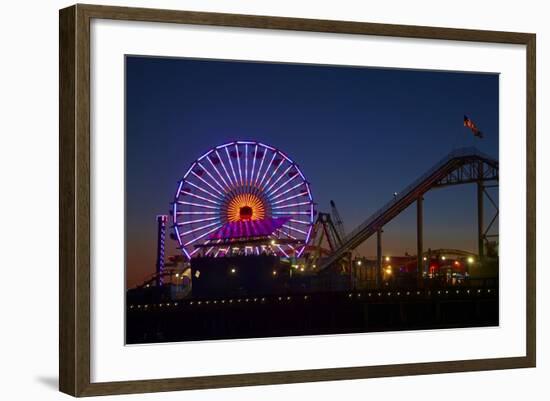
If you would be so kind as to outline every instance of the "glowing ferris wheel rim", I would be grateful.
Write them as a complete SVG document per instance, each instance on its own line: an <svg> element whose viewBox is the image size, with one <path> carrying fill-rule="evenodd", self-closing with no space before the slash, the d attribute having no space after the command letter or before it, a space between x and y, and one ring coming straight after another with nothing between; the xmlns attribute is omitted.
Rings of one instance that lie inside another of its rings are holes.
<svg viewBox="0 0 550 401"><path fill-rule="evenodd" d="M189 259L203 248L205 255L216 256L228 252L227 241L216 235L225 228L233 229L232 225L237 225L244 221L248 236L255 237L254 233L249 232L250 227L270 227L274 230L269 236L273 239L268 245L254 246L246 246L245 252L258 254L264 252L286 257L300 257L310 238L314 221L314 204L309 183L297 164L284 153L276 148L260 142L252 141L233 141L210 149L191 164L178 185L171 212L175 237L184 255Z"/></svg>

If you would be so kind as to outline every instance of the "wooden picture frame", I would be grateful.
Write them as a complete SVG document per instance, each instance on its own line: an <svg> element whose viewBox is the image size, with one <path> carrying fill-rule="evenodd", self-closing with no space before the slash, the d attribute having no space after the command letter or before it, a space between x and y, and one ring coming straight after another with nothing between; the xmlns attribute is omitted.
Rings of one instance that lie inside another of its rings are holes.
<svg viewBox="0 0 550 401"><path fill-rule="evenodd" d="M536 38L534 34L352 22L163 10L87 5L77 5L61 10L59 19L60 35L60 177L60 227L59 358L59 387L62 392L75 396L86 396L211 388L366 378L533 367L536 361L535 262L535 158L535 58ZM163 379L92 383L90 379L91 344L90 325L90 82L90 21L95 18L103 19L156 22L252 28L384 36L526 45L527 98L527 160L526 295L526 356L518 357L339 368Z"/></svg>

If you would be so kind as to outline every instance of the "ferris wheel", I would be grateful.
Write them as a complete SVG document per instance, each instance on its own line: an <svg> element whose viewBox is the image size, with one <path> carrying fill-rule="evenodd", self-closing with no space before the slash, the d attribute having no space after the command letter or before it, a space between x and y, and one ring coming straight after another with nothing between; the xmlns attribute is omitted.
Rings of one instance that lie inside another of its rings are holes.
<svg viewBox="0 0 550 401"><path fill-rule="evenodd" d="M314 205L309 183L296 163L281 151L271 146L256 141L233 141L211 149L194 161L179 182L171 211L175 238L185 256L189 259L198 255L218 257L234 253L243 254L272 254L282 257L300 257L310 237L314 221Z"/></svg>

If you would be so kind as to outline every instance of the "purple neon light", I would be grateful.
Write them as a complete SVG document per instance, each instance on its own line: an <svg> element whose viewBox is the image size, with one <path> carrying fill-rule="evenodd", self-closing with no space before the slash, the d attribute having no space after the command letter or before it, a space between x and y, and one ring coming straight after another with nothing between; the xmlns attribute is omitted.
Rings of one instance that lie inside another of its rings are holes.
<svg viewBox="0 0 550 401"><path fill-rule="evenodd" d="M308 195L310 200L313 201L313 200L310 189L309 184L306 182L305 184L307 189Z"/></svg>
<svg viewBox="0 0 550 401"><path fill-rule="evenodd" d="M181 248L183 252L184 252L188 259L191 259L191 256L186 249L182 246Z"/></svg>
<svg viewBox="0 0 550 401"><path fill-rule="evenodd" d="M282 229L278 229L275 231L285 236L294 240L298 240L298 238L286 232L281 230Z"/></svg>
<svg viewBox="0 0 550 401"><path fill-rule="evenodd" d="M277 154L278 153L273 153L273 155L263 175L261 180L258 185L258 187L263 188L262 183L263 183L268 171L270 169Z"/></svg>
<svg viewBox="0 0 550 401"><path fill-rule="evenodd" d="M192 171L196 164L196 162L194 162L189 168L185 174L184 174L182 182L186 179L190 172Z"/></svg>
<svg viewBox="0 0 550 401"><path fill-rule="evenodd" d="M261 143L258 144L262 146L263 146L263 147L273 151L277 150L275 148L265 144Z"/></svg>
<svg viewBox="0 0 550 401"><path fill-rule="evenodd" d="M177 192L176 193L176 197L179 197L179 195L183 186L183 180L180 180Z"/></svg>
<svg viewBox="0 0 550 401"><path fill-rule="evenodd" d="M255 181L255 185L259 184L258 183L258 180L260 173L261 170L267 153L264 149L262 159L259 167Z"/></svg>
<svg viewBox="0 0 550 401"><path fill-rule="evenodd" d="M225 179L221 174L217 168L212 161L210 157L208 157L208 160L210 164L214 169L223 182L226 188L224 189L226 190L230 188L230 187L225 180Z"/></svg>
<svg viewBox="0 0 550 401"><path fill-rule="evenodd" d="M285 224L290 219L287 217L281 217L279 218L274 218L252 221L237 221L225 223L220 229L208 237L210 239L234 239L246 237L263 237L268 236Z"/></svg>
<svg viewBox="0 0 550 401"><path fill-rule="evenodd" d="M188 184L203 192L208 194L214 198L216 199L223 200L219 196L214 194L203 188L195 184L190 181L188 181L187 184Z"/></svg>
<svg viewBox="0 0 550 401"><path fill-rule="evenodd" d="M234 185L229 174L224 162L223 163L223 159L219 154L217 150L215 152L218 158L219 159L222 166L230 184L230 186L232 186Z"/></svg>
<svg viewBox="0 0 550 401"><path fill-rule="evenodd" d="M196 177L202 182L209 186L211 189L223 196L223 193L221 192L220 191L205 180L193 171L192 174Z"/></svg>
<svg viewBox="0 0 550 401"><path fill-rule="evenodd" d="M191 206L202 207L210 209L218 209L217 207L213 207L213 206L206 205L190 202L183 201L179 201L176 203L183 205L187 205Z"/></svg>
<svg viewBox="0 0 550 401"><path fill-rule="evenodd" d="M283 152L279 150L280 151L278 151L281 156L282 156L288 161L292 164L294 164L294 162Z"/></svg>
<svg viewBox="0 0 550 401"><path fill-rule="evenodd" d="M245 144L245 185L248 186L248 144Z"/></svg>
<svg viewBox="0 0 550 401"><path fill-rule="evenodd" d="M226 148L227 147L233 144L234 144L234 142L230 142L222 145L217 146L216 149Z"/></svg>
<svg viewBox="0 0 550 401"><path fill-rule="evenodd" d="M199 165L207 174L220 188L223 191L225 191L224 187L220 184L218 180L216 180L210 172L206 169L204 167L201 163L198 163Z"/></svg>
<svg viewBox="0 0 550 401"><path fill-rule="evenodd" d="M282 249L280 245L277 245L277 247L285 256L286 257L288 258L288 254Z"/></svg>
<svg viewBox="0 0 550 401"><path fill-rule="evenodd" d="M173 224L176 224L177 222L177 213L178 215L177 209L177 205L174 201L173 206L172 216L173 220ZM178 195L179 197L179 194Z"/></svg>
<svg viewBox="0 0 550 401"><path fill-rule="evenodd" d="M265 190L268 194L270 190L270 189L280 181L288 172L292 167L292 165L291 165L281 174L280 174L278 178L268 187L269 179L267 183L266 181L265 187L267 188ZM277 170L282 164L281 162L279 165L273 174L274 174L275 174ZM273 177L275 175L272 175L272 176Z"/></svg>
<svg viewBox="0 0 550 401"><path fill-rule="evenodd" d="M292 176L289 178L283 183L273 191L268 194L271 197L281 189L283 188L289 183L296 178L298 177L296 176ZM301 181L300 184L302 184L305 182Z"/></svg>
<svg viewBox="0 0 550 401"><path fill-rule="evenodd" d="M282 165L283 163L282 159L278 159L281 160L281 161L277 163L277 165L275 169L266 182L265 181L264 187L267 188L265 192L269 191L268 185L271 180L277 173L277 172ZM277 181L285 174L286 174L286 172L282 174ZM286 170L288 171L291 167L291 166Z"/></svg>
<svg viewBox="0 0 550 401"><path fill-rule="evenodd" d="M235 180L235 185L239 184L238 183L238 181L233 164L228 150L228 147L225 147L226 154L229 161L230 166L233 174L233 176Z"/></svg>
<svg viewBox="0 0 550 401"><path fill-rule="evenodd" d="M238 168L240 181L241 187L243 184L243 180L241 167L240 158L239 152L237 144L235 144L235 149L237 161Z"/></svg>
<svg viewBox="0 0 550 401"><path fill-rule="evenodd" d="M308 205L311 203L307 202L298 202L300 203L295 203L291 204L278 206L274 207L271 208L273 209L281 209L293 207L297 206Z"/></svg>
<svg viewBox="0 0 550 401"><path fill-rule="evenodd" d="M295 231L301 233L305 235L307 235L307 232L294 227L290 226L284 223L282 227L286 228L292 231Z"/></svg>
<svg viewBox="0 0 550 401"><path fill-rule="evenodd" d="M200 157L196 160L200 161L204 158L208 156L208 155L214 151L214 149L210 149L209 151L205 153Z"/></svg>
<svg viewBox="0 0 550 401"><path fill-rule="evenodd" d="M179 215L196 215L213 214L219 214L219 212L204 211L200 212L193 212L177 211L176 214Z"/></svg>
<svg viewBox="0 0 550 401"><path fill-rule="evenodd" d="M250 176L250 185L253 185L252 180L253 182L254 176L254 172L256 160L257 153L258 147L257 143L255 146L253 161L252 164L252 168Z"/></svg>
<svg viewBox="0 0 550 401"><path fill-rule="evenodd" d="M299 197L301 197L307 194L308 193L300 193L293 195L278 201L273 203L273 205L276 205L281 203L286 202L290 200L295 199Z"/></svg>
<svg viewBox="0 0 550 401"><path fill-rule="evenodd" d="M177 223L178 226L182 226L192 224L209 221L218 220L220 219L217 217L212 217L210 218L205 218L201 219L193 220Z"/></svg>
<svg viewBox="0 0 550 401"><path fill-rule="evenodd" d="M215 201L213 201L209 199L196 194L194 194L191 192L186 191L182 191L183 194L187 196L195 197L195 198L203 200L208 202L214 204L218 205L219 203Z"/></svg>
<svg viewBox="0 0 550 401"><path fill-rule="evenodd" d="M310 222L308 221L303 221L295 219L292 219L292 218L288 221L301 224L309 226L310 224Z"/></svg>
<svg viewBox="0 0 550 401"><path fill-rule="evenodd" d="M308 215L311 213L309 212L305 212L297 211L299 212L293 211L287 211L285 212L271 212L274 214L291 215Z"/></svg>
<svg viewBox="0 0 550 401"><path fill-rule="evenodd" d="M187 246L195 242L200 239L204 238L207 235L215 231L220 227L218 225L217 227L213 227L215 228L211 230L205 233L204 233L197 237L191 240L184 244L183 245L183 246Z"/></svg>
<svg viewBox="0 0 550 401"><path fill-rule="evenodd" d="M199 227L192 229L182 233L180 233L180 237L182 237L198 231L202 230L206 228L213 227L211 226L218 225L219 227L219 224L216 220L216 222Z"/></svg>

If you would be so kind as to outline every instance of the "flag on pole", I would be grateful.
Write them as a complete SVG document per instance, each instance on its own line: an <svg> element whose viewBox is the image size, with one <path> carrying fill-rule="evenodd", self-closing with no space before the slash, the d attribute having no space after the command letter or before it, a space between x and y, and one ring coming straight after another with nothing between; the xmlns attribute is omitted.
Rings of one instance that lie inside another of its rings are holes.
<svg viewBox="0 0 550 401"><path fill-rule="evenodd" d="M477 127L473 121L465 115L464 116L464 126L470 129L474 135L475 136L481 139L482 137L483 139L483 134Z"/></svg>

